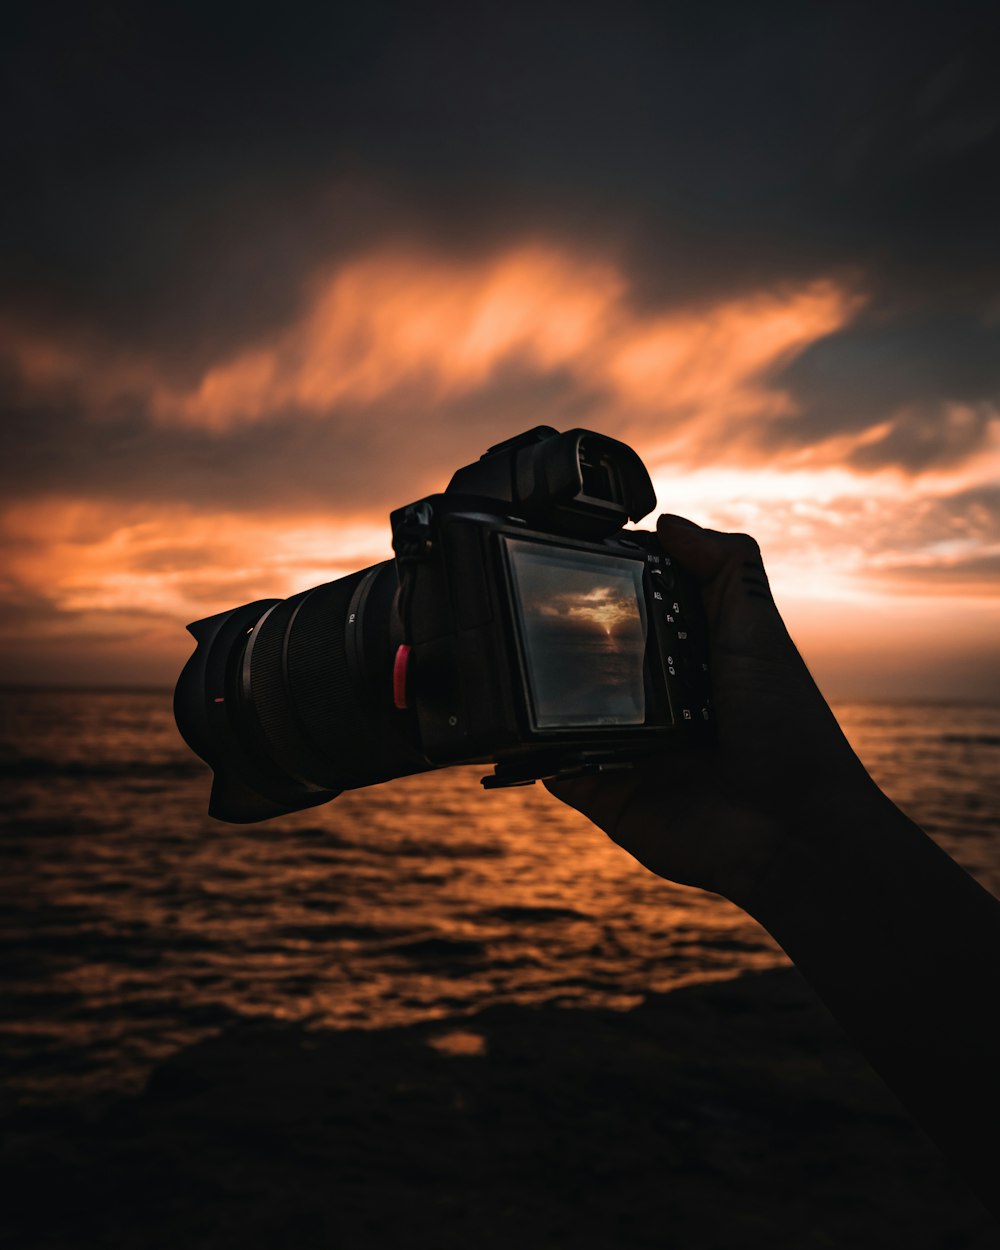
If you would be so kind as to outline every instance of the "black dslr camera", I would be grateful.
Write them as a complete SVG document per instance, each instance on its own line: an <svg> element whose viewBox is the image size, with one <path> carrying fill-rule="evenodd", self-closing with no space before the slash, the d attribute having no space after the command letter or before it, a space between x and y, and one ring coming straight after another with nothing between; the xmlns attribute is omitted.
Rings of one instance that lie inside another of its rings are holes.
<svg viewBox="0 0 1000 1250"><path fill-rule="evenodd" d="M179 678L173 706L185 740L216 772L208 812L219 819L245 824L327 802L344 790L457 763L493 763L486 788L629 767L632 760L654 749L695 746L712 738L705 626L698 589L662 552L653 533L622 529L655 507L653 487L640 457L625 444L592 432L540 426L497 446L455 473L446 490L392 512L393 560L284 599L258 601L189 625L198 645Z"/></svg>

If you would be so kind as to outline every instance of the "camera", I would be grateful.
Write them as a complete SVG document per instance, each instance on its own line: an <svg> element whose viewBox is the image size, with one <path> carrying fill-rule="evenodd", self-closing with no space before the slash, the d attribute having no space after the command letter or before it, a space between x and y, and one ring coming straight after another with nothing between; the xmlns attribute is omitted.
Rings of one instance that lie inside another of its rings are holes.
<svg viewBox="0 0 1000 1250"><path fill-rule="evenodd" d="M177 683L173 707L181 735L215 772L208 813L221 820L245 824L321 804L347 790L454 764L493 764L485 788L627 768L653 750L694 748L713 739L706 629L698 587L662 551L653 533L624 527L650 513L656 500L647 470L632 447L598 433L540 426L490 448L479 460L456 471L446 489L390 513L394 558L283 600L259 600L189 625L197 644Z"/></svg>

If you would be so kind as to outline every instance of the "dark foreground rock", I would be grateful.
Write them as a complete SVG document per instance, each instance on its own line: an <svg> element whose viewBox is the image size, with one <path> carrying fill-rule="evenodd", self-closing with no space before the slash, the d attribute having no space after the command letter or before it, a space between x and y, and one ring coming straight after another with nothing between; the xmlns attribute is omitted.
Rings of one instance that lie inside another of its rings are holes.
<svg viewBox="0 0 1000 1250"><path fill-rule="evenodd" d="M973 1250L1000 1245L996 1228L907 1119L793 971L782 970L658 996L631 1013L519 1008L492 1009L463 1023L374 1032L318 1033L276 1023L246 1025L180 1053L154 1072L144 1094L99 1110L21 1110L7 1118L3 1146L7 1243L28 1250L99 1247L189 1250L432 1247L441 1250L702 1248Z"/></svg>

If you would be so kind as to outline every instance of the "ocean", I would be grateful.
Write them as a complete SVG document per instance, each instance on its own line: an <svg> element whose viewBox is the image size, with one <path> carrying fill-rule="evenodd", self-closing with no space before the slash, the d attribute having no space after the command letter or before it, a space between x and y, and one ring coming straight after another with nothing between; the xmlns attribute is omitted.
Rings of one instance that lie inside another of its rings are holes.
<svg viewBox="0 0 1000 1250"><path fill-rule="evenodd" d="M249 1018L298 1022L310 1028L367 1028L465 1017L495 1003L630 1008L652 993L784 964L785 956L755 922L719 897L660 881L540 786L484 793L478 767L447 770L344 795L328 806L251 827L223 826L206 816L209 774L175 732L168 691L0 692L0 769L2 773L2 1044L11 1103L44 1104L137 1091L153 1067L173 1052ZM1000 895L1000 706L850 703L835 708L850 740L882 788L986 887Z"/></svg>

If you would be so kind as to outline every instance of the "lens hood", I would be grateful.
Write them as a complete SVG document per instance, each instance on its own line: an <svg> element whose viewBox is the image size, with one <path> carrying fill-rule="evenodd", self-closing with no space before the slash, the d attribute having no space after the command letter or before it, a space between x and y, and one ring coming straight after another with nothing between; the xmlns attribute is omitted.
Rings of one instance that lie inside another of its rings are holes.
<svg viewBox="0 0 1000 1250"><path fill-rule="evenodd" d="M264 615L282 601L271 599L253 602L188 625L197 645L181 673L174 694L174 716L183 739L215 772L208 813L215 818L233 823L251 823L327 802L338 795L338 790L304 790L278 771L263 753L258 753L237 726L246 720L238 715L239 687L236 670L242 656L242 644Z"/></svg>

